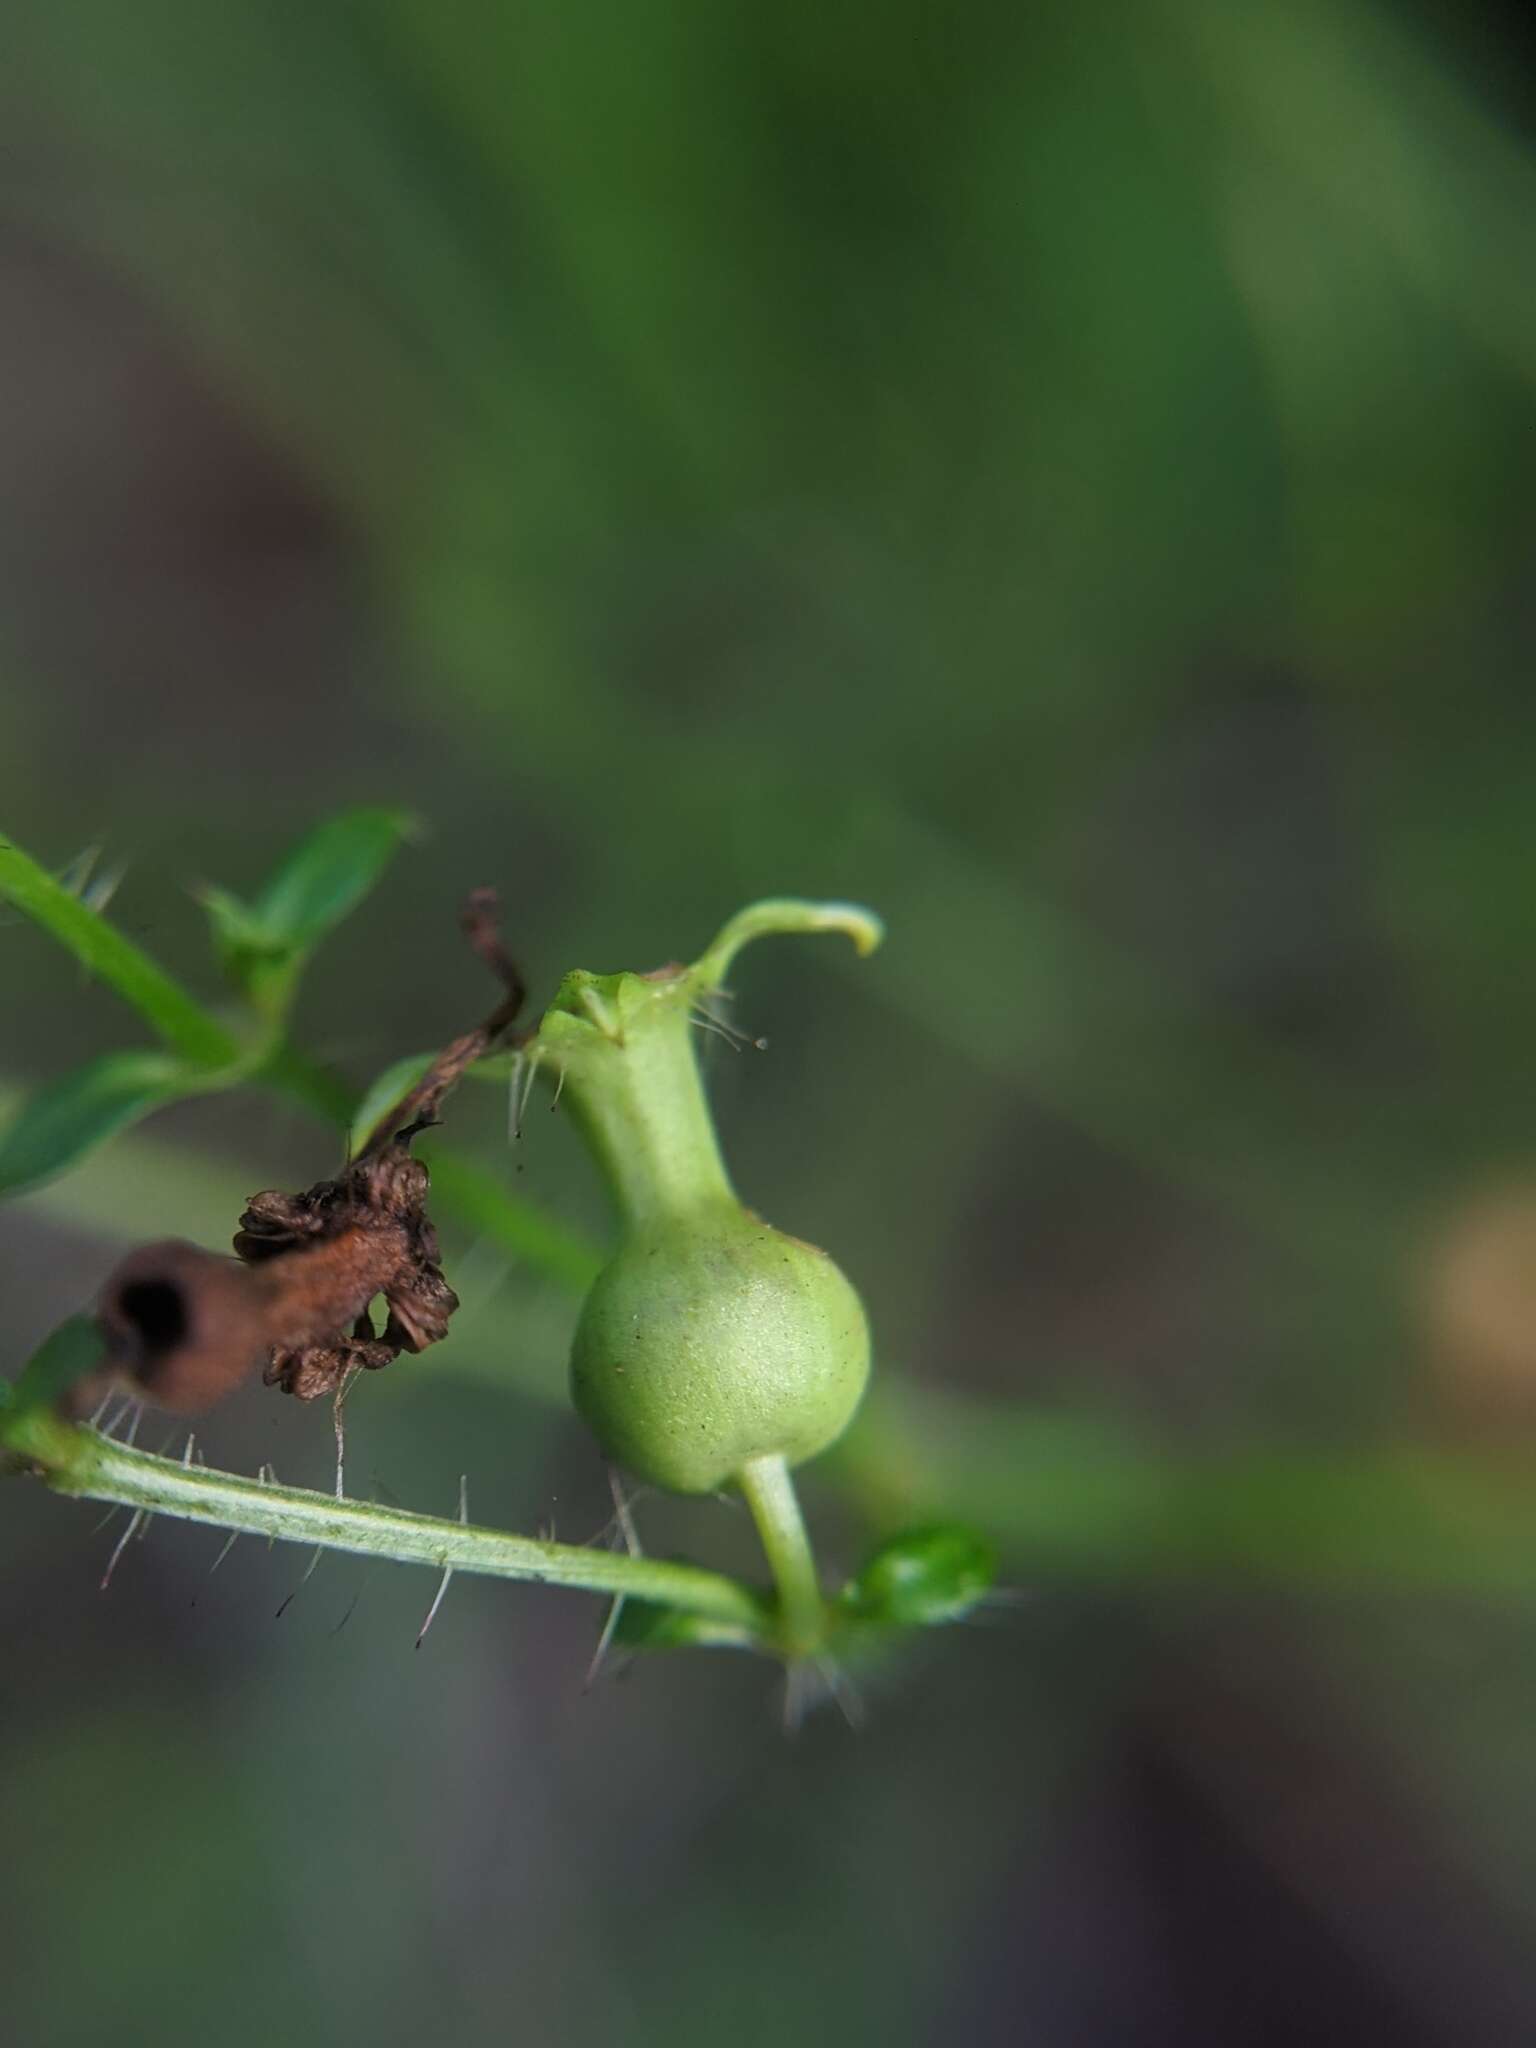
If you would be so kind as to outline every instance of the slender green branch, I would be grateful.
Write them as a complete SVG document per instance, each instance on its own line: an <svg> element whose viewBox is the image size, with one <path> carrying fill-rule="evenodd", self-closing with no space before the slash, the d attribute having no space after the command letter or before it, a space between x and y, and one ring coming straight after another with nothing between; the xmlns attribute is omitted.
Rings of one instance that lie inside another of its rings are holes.
<svg viewBox="0 0 1536 2048"><path fill-rule="evenodd" d="M819 1645L826 1632L826 1613L813 1553L790 1471L783 1457L767 1456L749 1461L737 1475L737 1482L749 1506L776 1584L784 1647L792 1655L807 1655Z"/></svg>
<svg viewBox="0 0 1536 2048"><path fill-rule="evenodd" d="M117 1445L91 1430L70 1425L45 1409L0 1412L0 1444L37 1470L53 1490L219 1528L383 1559L639 1599L697 1615L720 1626L716 1639L764 1646L771 1638L771 1615L761 1596L733 1579L692 1565L538 1540L380 1505L224 1474Z"/></svg>
<svg viewBox="0 0 1536 2048"><path fill-rule="evenodd" d="M426 1151L435 1197L442 1211L580 1298L603 1265L604 1254L582 1234L566 1226L528 1198L511 1194L494 1171L455 1148L433 1143Z"/></svg>
<svg viewBox="0 0 1536 2048"><path fill-rule="evenodd" d="M272 1052L252 1079L286 1098L322 1121L346 1129L354 1113L357 1097L347 1083L285 1041Z"/></svg>
<svg viewBox="0 0 1536 2048"><path fill-rule="evenodd" d="M0 894L55 937L90 972L109 984L153 1026L165 1043L196 1064L214 1068L230 1065L240 1059L242 1049L231 1033L147 955L12 842L0 838Z"/></svg>

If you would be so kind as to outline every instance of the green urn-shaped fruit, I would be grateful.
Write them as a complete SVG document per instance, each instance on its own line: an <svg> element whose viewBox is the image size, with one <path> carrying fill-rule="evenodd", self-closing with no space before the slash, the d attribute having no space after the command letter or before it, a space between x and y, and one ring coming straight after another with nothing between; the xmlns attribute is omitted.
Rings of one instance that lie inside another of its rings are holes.
<svg viewBox="0 0 1536 2048"><path fill-rule="evenodd" d="M854 1414L868 1374L869 1340L863 1309L853 1288L826 1253L765 1223L737 1201L724 1169L698 1072L693 1033L698 1005L718 989L729 960L746 940L768 932L842 930L868 951L880 937L876 920L851 906L777 901L758 905L731 922L699 962L642 975L569 975L539 1029L536 1054L563 1071L563 1092L616 1196L623 1231L620 1246L589 1292L575 1337L571 1367L574 1402L609 1456L655 1484L683 1493L715 1492L774 1461L793 1466L834 1442Z"/></svg>
<svg viewBox="0 0 1536 2048"><path fill-rule="evenodd" d="M687 1494L719 1490L753 1460L776 1454L795 1466L839 1437L863 1394L870 1359L867 1326L858 1295L826 1253L766 1225L732 1202L635 1229L590 1290L571 1353L575 1404L610 1456L656 1484Z"/></svg>

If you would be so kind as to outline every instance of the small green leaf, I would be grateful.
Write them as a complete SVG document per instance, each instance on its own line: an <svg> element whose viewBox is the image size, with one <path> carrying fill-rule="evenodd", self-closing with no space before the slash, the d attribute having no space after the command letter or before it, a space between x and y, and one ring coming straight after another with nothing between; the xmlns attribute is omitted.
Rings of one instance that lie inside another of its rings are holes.
<svg viewBox="0 0 1536 2048"><path fill-rule="evenodd" d="M261 954L282 950L271 944L254 911L233 893L212 885L206 885L198 891L198 900L209 916L216 944L223 959L244 951Z"/></svg>
<svg viewBox="0 0 1536 2048"><path fill-rule="evenodd" d="M416 828L410 815L398 810L362 807L343 812L319 826L291 850L251 905L254 917L270 943L292 948L309 947L349 914L374 886L398 847Z"/></svg>
<svg viewBox="0 0 1536 2048"><path fill-rule="evenodd" d="M886 1542L842 1592L840 1604L857 1620L898 1627L927 1626L958 1620L975 1607L993 1584L996 1560L990 1546L975 1532L960 1525L942 1524L908 1532Z"/></svg>
<svg viewBox="0 0 1536 2048"><path fill-rule="evenodd" d="M698 1613L640 1598L624 1598L613 1626L611 1641L614 1648L648 1651L699 1647L762 1648L762 1639L753 1632Z"/></svg>
<svg viewBox="0 0 1536 2048"><path fill-rule="evenodd" d="M435 1055L429 1053L403 1057L384 1070L369 1086L358 1105L351 1122L348 1143L349 1157L355 1155L388 1111L418 1083L432 1065Z"/></svg>
<svg viewBox="0 0 1536 2048"><path fill-rule="evenodd" d="M83 1313L72 1316L54 1330L28 1361L13 1391L13 1404L19 1408L40 1405L52 1406L69 1387L97 1370L102 1364L106 1345L95 1317Z"/></svg>
<svg viewBox="0 0 1536 2048"><path fill-rule="evenodd" d="M106 1055L45 1087L26 1102L0 1137L0 1197L56 1177L103 1141L169 1101L206 1086L206 1074L165 1052L137 1051Z"/></svg>
<svg viewBox="0 0 1536 2048"><path fill-rule="evenodd" d="M360 806L341 813L317 827L290 851L250 904L221 888L205 887L198 896L209 915L221 964L240 988L266 1009L279 1009L285 1003L307 955L373 888L399 845L414 829L413 819L402 811Z"/></svg>

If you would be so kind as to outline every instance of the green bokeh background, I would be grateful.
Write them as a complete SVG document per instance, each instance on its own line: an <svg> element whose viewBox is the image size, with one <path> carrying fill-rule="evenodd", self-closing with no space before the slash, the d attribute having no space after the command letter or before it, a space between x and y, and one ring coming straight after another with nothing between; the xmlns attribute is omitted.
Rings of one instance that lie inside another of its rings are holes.
<svg viewBox="0 0 1536 2048"><path fill-rule="evenodd" d="M467 886L496 883L533 982L690 956L740 902L783 892L867 899L891 929L870 963L811 942L743 959L736 1012L771 1052L708 1059L737 1182L772 1220L832 1248L869 1300L887 1396L807 1498L831 1570L911 1513L945 1509L986 1527L1022 1600L874 1679L858 1736L827 1713L785 1742L770 1673L728 1658L659 1660L582 1693L599 1613L582 1597L459 1581L419 1656L423 1575L327 1559L279 1623L303 1556L244 1543L210 1581L216 1540L158 1523L102 1598L95 1511L3 1489L0 1993L25 2042L877 2042L1528 2041L1535 2027L1530 1455L1536 1368L1425 1320L1429 1250L1486 1190L1536 1187L1536 700L1529 685L1536 292L1531 54L1494 10L1197 0L731 5L712 0L22 3L0 81L0 824L55 867L94 843L127 868L111 915L187 980L212 988L196 882L253 888L285 844L342 802L406 802L430 828L307 976L301 1037L353 1082L461 1028L483 1004L452 915ZM602 1468L560 1400L571 1301L461 1229L447 1245L465 1309L448 1346L360 1391L351 1455L381 1492L449 1513L466 1468L476 1518L583 1539L609 1514ZM242 1196L326 1171L332 1140L297 1114L245 1096L183 1105L0 1218L8 1373L136 1236L226 1241ZM3 1086L18 1092L140 1032L37 933L0 928ZM454 1129L509 1186L598 1231L601 1197L557 1118L507 1148L503 1103L474 1090ZM326 1484L325 1417L253 1393L210 1424L209 1456ZM752 1570L746 1528L726 1507L645 1502L647 1541ZM1536 1307L1536 1229L1490 1314Z"/></svg>

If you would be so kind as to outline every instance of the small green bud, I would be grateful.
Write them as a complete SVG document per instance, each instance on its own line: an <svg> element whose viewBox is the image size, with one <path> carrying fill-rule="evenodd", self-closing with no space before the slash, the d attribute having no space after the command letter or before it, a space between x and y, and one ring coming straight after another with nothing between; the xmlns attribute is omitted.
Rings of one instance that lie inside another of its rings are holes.
<svg viewBox="0 0 1536 2048"><path fill-rule="evenodd" d="M852 1620L896 1627L929 1626L961 1619L976 1606L994 1583L996 1559L991 1549L977 1533L960 1525L942 1524L907 1532L882 1545L840 1595L840 1605Z"/></svg>

